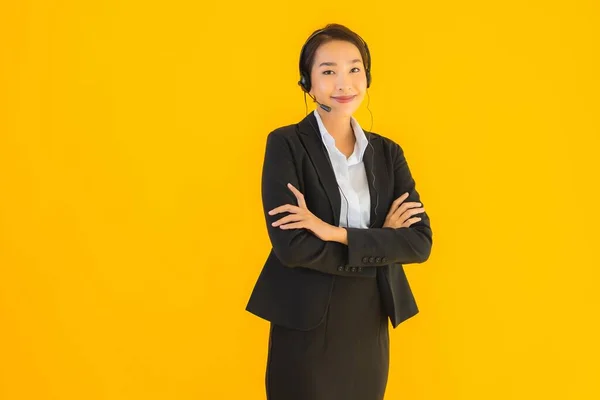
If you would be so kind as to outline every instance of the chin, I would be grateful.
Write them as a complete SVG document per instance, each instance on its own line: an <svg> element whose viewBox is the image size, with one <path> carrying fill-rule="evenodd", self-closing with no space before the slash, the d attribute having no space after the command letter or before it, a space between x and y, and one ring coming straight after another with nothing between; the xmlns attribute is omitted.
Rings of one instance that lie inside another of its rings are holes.
<svg viewBox="0 0 600 400"><path fill-rule="evenodd" d="M331 111L335 111L338 115L348 116L352 116L356 110L358 108L354 106L351 107L339 107Z"/></svg>

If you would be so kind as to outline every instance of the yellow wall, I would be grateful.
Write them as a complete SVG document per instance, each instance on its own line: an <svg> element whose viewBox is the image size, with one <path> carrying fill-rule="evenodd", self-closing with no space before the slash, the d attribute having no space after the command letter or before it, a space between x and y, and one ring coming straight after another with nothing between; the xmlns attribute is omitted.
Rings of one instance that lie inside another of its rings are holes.
<svg viewBox="0 0 600 400"><path fill-rule="evenodd" d="M374 130L402 144L433 225L435 247L428 263L405 267L422 312L392 332L392 362L386 399L600 399L598 327L598 172L600 124L599 2L593 1L460 1L406 2L274 2L200 5L199 1L63 1L3 1L0 7L0 399L68 400L73 399L263 399L268 324L243 310L250 292L270 248L260 201L260 175L266 136L272 128L298 121L306 114L296 69L300 47L311 31L333 21L346 24L366 38L373 55L373 85L370 90ZM356 116L367 130L371 123L365 102Z"/></svg>

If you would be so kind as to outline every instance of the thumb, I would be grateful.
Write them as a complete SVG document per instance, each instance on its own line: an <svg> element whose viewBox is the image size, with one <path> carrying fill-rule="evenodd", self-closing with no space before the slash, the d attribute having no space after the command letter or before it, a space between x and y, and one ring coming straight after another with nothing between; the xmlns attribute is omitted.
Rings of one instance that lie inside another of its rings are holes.
<svg viewBox="0 0 600 400"><path fill-rule="evenodd" d="M288 183L288 187L293 193L297 200L298 204L298 206L305 209L307 208L305 200L303 194L290 183Z"/></svg>

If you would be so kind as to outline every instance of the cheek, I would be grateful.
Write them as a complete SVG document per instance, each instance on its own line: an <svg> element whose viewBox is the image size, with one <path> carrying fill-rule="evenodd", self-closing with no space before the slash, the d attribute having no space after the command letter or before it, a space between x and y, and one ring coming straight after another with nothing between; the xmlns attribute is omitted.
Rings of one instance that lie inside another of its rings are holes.
<svg viewBox="0 0 600 400"><path fill-rule="evenodd" d="M317 91L326 92L330 90L331 83L330 80L324 79L320 79L322 78L318 77L313 81L314 86Z"/></svg>
<svg viewBox="0 0 600 400"><path fill-rule="evenodd" d="M359 88L362 91L360 92L364 92L367 88L367 84L366 75L364 74L363 73L360 77L359 75L355 81L355 87Z"/></svg>

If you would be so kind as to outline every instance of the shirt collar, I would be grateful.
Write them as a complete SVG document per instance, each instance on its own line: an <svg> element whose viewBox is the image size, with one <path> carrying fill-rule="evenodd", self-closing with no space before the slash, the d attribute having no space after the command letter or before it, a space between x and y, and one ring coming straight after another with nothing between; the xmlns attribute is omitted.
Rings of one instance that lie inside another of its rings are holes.
<svg viewBox="0 0 600 400"><path fill-rule="evenodd" d="M356 138L355 150L355 154L357 157L357 162L362 161L364 153L368 144L368 141L364 132L357 120L353 117L351 117L351 123L352 129ZM319 128L322 140L327 145L335 147L335 140L325 127L318 111L315 108L314 112Z"/></svg>

